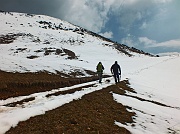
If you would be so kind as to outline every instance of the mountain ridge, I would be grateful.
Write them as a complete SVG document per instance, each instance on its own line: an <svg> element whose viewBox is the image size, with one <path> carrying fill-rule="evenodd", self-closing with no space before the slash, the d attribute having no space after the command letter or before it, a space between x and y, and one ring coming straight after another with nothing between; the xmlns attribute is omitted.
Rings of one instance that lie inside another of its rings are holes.
<svg viewBox="0 0 180 134"><path fill-rule="evenodd" d="M133 47L129 47L126 45L118 43L107 38L100 35L89 30L85 29L81 27L70 23L66 21L60 19L54 18L55 19L59 20L68 24L68 25L75 26L73 27L66 28L68 27L64 26L64 28L62 22L61 24L60 22L58 26L56 26L58 25L50 21L48 22L44 20L45 21L41 20L43 21L38 21L36 22L40 24L39 28L40 27L46 29L58 30L62 30L66 31L67 30L75 32L78 34L79 34L83 35L87 33L91 35L99 38L108 42L113 43L114 43L116 49L117 49L123 53L129 55L129 56L133 56L133 55L128 53L127 51L125 53L125 50L129 50L129 51L136 52L142 54L153 56L152 54L144 52L141 50L139 50ZM20 13L10 12L0 11L0 13L12 15L13 16L15 14L19 14L21 16L31 17L33 18L34 16L38 16L39 18L44 17L46 16L44 15L38 15L32 14ZM1 42L0 43L5 43L2 40L2 36L1 38ZM33 26L29 23L28 23L31 28ZM54 17L47 16L47 17L52 18ZM19 24L23 26L23 23ZM5 23L8 24L8 22Z"/></svg>
<svg viewBox="0 0 180 134"><path fill-rule="evenodd" d="M85 76L89 76L86 70L95 71L87 64L94 61L92 56L97 55L95 65L99 61L101 61L107 58L114 57L117 59L118 57L122 57L150 56L154 57L154 55L147 53L132 47L129 47L123 44L120 44L104 37L93 32L59 19L48 16L42 15L38 15L22 13L8 12L4 12L0 11L0 18L2 18L0 21L1 25L0 27L2 31L0 37L1 51L0 49L2 59L1 64L6 66L1 66L1 70L8 71L27 72L31 72L46 71L54 73L61 72L65 74L70 74L73 72L81 72L80 77ZM86 64L86 67L83 65Z"/></svg>

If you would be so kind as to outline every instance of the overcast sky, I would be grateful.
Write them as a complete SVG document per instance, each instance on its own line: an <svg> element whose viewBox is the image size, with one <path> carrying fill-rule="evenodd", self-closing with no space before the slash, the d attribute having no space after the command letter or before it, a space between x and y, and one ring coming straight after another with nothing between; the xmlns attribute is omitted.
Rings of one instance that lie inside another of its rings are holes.
<svg viewBox="0 0 180 134"><path fill-rule="evenodd" d="M59 18L97 33L109 38L120 43L122 43L131 47L135 47L144 51L156 54L162 52L180 52L180 0L0 0L0 10L7 11L19 12L35 14L41 14Z"/></svg>

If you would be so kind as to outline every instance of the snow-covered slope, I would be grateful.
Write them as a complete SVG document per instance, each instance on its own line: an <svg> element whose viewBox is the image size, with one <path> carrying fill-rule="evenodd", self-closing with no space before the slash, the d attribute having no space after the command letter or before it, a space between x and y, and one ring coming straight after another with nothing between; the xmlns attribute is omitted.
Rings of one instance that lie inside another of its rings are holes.
<svg viewBox="0 0 180 134"><path fill-rule="evenodd" d="M1 31L0 40L0 70L25 72L29 71L32 72L45 70L51 72L56 73L57 70L68 74L69 73L75 71L79 71L88 76L87 72L84 70L90 70L95 71L95 67L100 60L105 67L105 73L110 75L110 67L116 59L122 68L122 79L128 78L132 87L137 93L126 92L127 96L123 96L112 93L114 100L128 106L133 108L130 110L135 112L137 116L134 119L134 125L130 124L124 125L115 121L115 124L121 126L125 127L134 134L153 134L176 133L180 133L180 92L179 88L180 70L180 58L178 54L172 56L156 57L152 57L134 52L126 48L125 49L128 55L114 48L114 42L108 41L96 36L81 28L64 21L47 16L37 15L31 15L15 13L0 13L0 27ZM29 118L36 115L42 114L46 111L56 108L75 99L79 99L84 95L94 91L99 90L115 83L114 82L113 78L110 78L110 83L103 82L103 84L98 84L97 82L85 83L81 85L77 85L72 87L56 89L49 92L45 92L22 97L12 98L0 101L0 133L4 133L12 126L16 126L19 121L27 120ZM66 95L55 96L48 99L44 97L48 94L57 91L67 90L87 84L95 84L96 86L87 88L81 91ZM34 96L35 100L26 104L22 107L14 107L14 108L2 106L8 103ZM133 55L130 58L128 54Z"/></svg>
<svg viewBox="0 0 180 134"><path fill-rule="evenodd" d="M114 98L117 102L122 103L127 106L132 107L132 111L136 113L137 115L134 120L136 122L134 127L130 124L126 126L117 122L115 123L118 125L126 128L134 134L165 134L169 133L180 134L180 92L179 87L180 89L180 70L179 72L180 66L180 56L170 56L169 58L159 63L140 70L130 76L130 80L131 86L137 93L126 93L130 96L124 96L113 94Z"/></svg>
<svg viewBox="0 0 180 134"><path fill-rule="evenodd" d="M101 61L106 65L106 73L109 73L109 68L112 63L116 60L124 59L130 56L141 57L150 57L132 51L125 46L119 44L118 47L120 51L117 50L117 44L115 45L112 41L93 34L89 31L77 26L75 26L67 22L54 18L46 16L40 15L31 15L27 14L15 13L0 12L0 27L1 31L0 36L0 65L1 63L0 70L11 71L26 72L28 71L33 72L45 70L51 72L55 73L57 71L63 72L67 74L71 72L78 71L83 72L84 75L88 75L85 70L90 70L95 71L95 67L98 62Z"/></svg>

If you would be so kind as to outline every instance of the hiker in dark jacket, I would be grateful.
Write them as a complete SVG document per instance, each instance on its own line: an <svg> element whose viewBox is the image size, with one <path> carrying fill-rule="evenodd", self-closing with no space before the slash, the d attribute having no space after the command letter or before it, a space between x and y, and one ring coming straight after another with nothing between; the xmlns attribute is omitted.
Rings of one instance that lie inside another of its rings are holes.
<svg viewBox="0 0 180 134"><path fill-rule="evenodd" d="M115 83L120 82L121 69L119 64L118 64L116 60L115 62L111 67L111 73L113 74L115 81Z"/></svg>
<svg viewBox="0 0 180 134"><path fill-rule="evenodd" d="M96 67L97 72L99 79L99 83L103 82L102 81L102 76L104 68L104 67L100 61Z"/></svg>

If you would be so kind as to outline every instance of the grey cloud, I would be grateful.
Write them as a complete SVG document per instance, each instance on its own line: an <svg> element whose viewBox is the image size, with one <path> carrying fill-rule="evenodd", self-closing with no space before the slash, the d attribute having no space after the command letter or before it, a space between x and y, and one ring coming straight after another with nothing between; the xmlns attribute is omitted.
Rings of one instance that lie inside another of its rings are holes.
<svg viewBox="0 0 180 134"><path fill-rule="evenodd" d="M146 37L151 40L155 40L157 43L180 38L180 29L179 25L180 23L180 19L179 14L180 10L179 6L180 2L179 0L0 0L0 10L20 12L36 14L43 14L62 19L63 20L68 21L76 25L78 25L92 31L99 33L104 33L112 31L113 35L113 40L119 41L126 41L128 45L132 46L134 44L139 47L137 43L133 43L140 37ZM133 40L129 37L125 38L128 34L133 36Z"/></svg>
<svg viewBox="0 0 180 134"><path fill-rule="evenodd" d="M0 9L0 10L14 12L21 12L35 14L41 14L48 15L54 17L63 18L63 13L59 12L60 8L62 8L64 3L63 0L32 0L1 0Z"/></svg>
<svg viewBox="0 0 180 134"><path fill-rule="evenodd" d="M103 27L107 20L107 13L106 8L103 1L85 0L35 0L1 0L0 10L11 11L28 13L37 14L42 14L47 15L65 20L77 25L84 27L95 32L100 32L102 27Z"/></svg>

